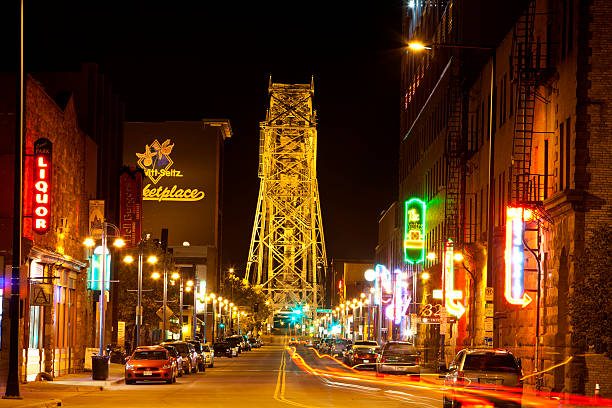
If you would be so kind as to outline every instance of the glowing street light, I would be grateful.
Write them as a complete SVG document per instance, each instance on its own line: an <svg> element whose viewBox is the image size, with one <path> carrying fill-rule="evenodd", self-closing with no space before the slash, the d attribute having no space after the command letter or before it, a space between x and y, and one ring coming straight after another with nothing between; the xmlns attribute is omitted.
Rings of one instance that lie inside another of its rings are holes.
<svg viewBox="0 0 612 408"><path fill-rule="evenodd" d="M122 238L118 237L120 238L116 238L113 244L115 247L120 248L126 245L125 241Z"/></svg>
<svg viewBox="0 0 612 408"><path fill-rule="evenodd" d="M89 248L95 246L95 240L92 238L91 237L87 237L84 241L83 244L87 247Z"/></svg>
<svg viewBox="0 0 612 408"><path fill-rule="evenodd" d="M408 48L409 48L414 51L418 51L425 50L425 49L430 50L431 48L432 47L428 47L423 44L415 41L408 44Z"/></svg>
<svg viewBox="0 0 612 408"><path fill-rule="evenodd" d="M460 253L456 253L453 255L453 259L456 261L462 261L464 258L462 254Z"/></svg>
<svg viewBox="0 0 612 408"><path fill-rule="evenodd" d="M436 253L432 252L429 252L427 255L427 259L431 261L434 261L436 258Z"/></svg>
<svg viewBox="0 0 612 408"><path fill-rule="evenodd" d="M130 255L126 255L123 260L124 262L129 264L133 262L134 260L134 258Z"/></svg>
<svg viewBox="0 0 612 408"><path fill-rule="evenodd" d="M153 264L157 263L157 257L153 255L151 255L147 258L147 262L151 264Z"/></svg>
<svg viewBox="0 0 612 408"><path fill-rule="evenodd" d="M181 277L180 276L178 272L173 272L171 276L171 279L173 280L177 280Z"/></svg>
<svg viewBox="0 0 612 408"><path fill-rule="evenodd" d="M152 278L155 279L159 279L161 276L159 272L153 272L151 275Z"/></svg>
<svg viewBox="0 0 612 408"><path fill-rule="evenodd" d="M430 278L430 274L427 272L423 272L421 276L423 280L428 280Z"/></svg>

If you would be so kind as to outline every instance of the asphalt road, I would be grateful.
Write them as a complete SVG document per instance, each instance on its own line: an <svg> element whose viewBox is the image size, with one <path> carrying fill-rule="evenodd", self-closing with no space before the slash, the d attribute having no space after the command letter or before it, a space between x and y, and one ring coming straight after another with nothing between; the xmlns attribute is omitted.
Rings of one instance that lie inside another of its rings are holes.
<svg viewBox="0 0 612 408"><path fill-rule="evenodd" d="M427 389L395 387L393 376L378 379L378 383L372 384L367 381L347 379L341 374L350 372L331 360L317 357L313 352L302 347L298 348L299 356L310 369L338 372L342 375L318 375L306 372L296 364L282 343L283 338L274 338L274 342L268 344L262 348L241 354L238 358L216 358L214 368L208 368L205 373L191 374L178 379L176 384L141 383L134 385L117 385L103 391L58 395L65 407L115 407L119 408L138 407L285 407L289 406L314 408L319 407L395 407L399 406L426 407L442 407L440 395Z"/></svg>

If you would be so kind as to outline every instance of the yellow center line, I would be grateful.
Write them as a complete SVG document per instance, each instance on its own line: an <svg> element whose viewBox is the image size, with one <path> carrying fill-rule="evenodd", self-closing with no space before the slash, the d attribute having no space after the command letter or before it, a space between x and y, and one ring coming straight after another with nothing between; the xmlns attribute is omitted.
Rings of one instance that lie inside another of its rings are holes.
<svg viewBox="0 0 612 408"><path fill-rule="evenodd" d="M285 372L286 364L286 352L283 348L281 362L279 366L279 371L277 379L277 383L275 389L273 397L277 401L291 405L303 408L316 408L315 406L307 405L285 399L286 377L286 370Z"/></svg>

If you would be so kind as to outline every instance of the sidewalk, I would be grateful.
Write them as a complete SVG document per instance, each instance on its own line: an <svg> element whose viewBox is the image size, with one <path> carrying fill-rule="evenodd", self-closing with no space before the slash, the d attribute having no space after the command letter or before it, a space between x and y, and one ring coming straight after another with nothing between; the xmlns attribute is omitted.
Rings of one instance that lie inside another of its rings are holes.
<svg viewBox="0 0 612 408"><path fill-rule="evenodd" d="M119 384L124 382L124 365L111 363L109 369L109 378L105 381L92 380L92 372L83 372L57 377L52 381L45 381L33 382L23 385L23 388L31 391L40 390L82 391L90 391L97 390L101 391L115 384Z"/></svg>
<svg viewBox="0 0 612 408"><path fill-rule="evenodd" d="M62 406L62 401L56 397L58 392L76 392L101 391L115 384L120 384L124 382L124 364L110 364L109 371L109 378L105 381L95 381L91 379L92 372L84 372L57 377L52 381L38 381L20 385L20 394L23 399L0 399L0 408L8 407L15 408L42 408Z"/></svg>

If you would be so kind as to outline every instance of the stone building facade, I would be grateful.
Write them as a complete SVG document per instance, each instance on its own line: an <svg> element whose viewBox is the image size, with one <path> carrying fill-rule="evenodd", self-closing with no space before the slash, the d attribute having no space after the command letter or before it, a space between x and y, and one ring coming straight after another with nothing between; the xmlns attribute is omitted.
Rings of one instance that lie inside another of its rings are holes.
<svg viewBox="0 0 612 408"><path fill-rule="evenodd" d="M53 100L39 82L28 75L26 86L26 116L24 145L23 210L23 229L21 277L21 299L24 305L23 316L20 320L20 378L24 381L34 381L42 371L54 377L83 369L85 347L93 340L82 334L87 333L92 311L88 304L86 262L83 241L88 229L88 202L86 182L87 154L87 135L79 129L73 97ZM49 203L50 211L50 229L41 235L33 230L32 220L34 193L34 167L33 144L40 138L46 138L52 142L52 156ZM10 263L11 242L6 241L11 236L12 208L2 207L1 216L3 221L0 236L4 237L0 249L5 264ZM7 362L9 319L2 319L2 361ZM6 177L2 177L0 189L10 197L13 191L13 172L5 167ZM34 304L36 297L40 301L39 284L51 286L47 296L49 303L43 306ZM3 310L7 310L9 288L9 280L3 279ZM12 105L5 101L2 106L4 115L10 115ZM1 79L10 89L11 78L7 76ZM12 135L6 134L2 140L13 140ZM1 152L6 159L15 153ZM2 272L11 274L9 266ZM5 126L3 132L15 127ZM3 378L7 368L2 365Z"/></svg>
<svg viewBox="0 0 612 408"><path fill-rule="evenodd" d="M598 224L610 222L612 146L607 137L611 131L608 109L612 80L608 49L612 36L606 22L612 7L604 1L544 0L519 2L501 18L499 10L481 10L480 16L497 22L499 27L487 36L462 26L465 15L476 2L448 2L442 15L434 18L432 9L416 10L406 6L405 39L428 42L478 45L492 50L443 50L434 48L428 56L407 54L404 61L403 91L405 95L400 163L400 200L414 195L425 197L431 210L428 214L427 248L437 254L436 260L425 263L433 278L422 286L422 295L440 284L441 241L448 236L446 202L453 187L449 183L449 118L452 112L446 86L458 72L461 79L461 108L460 201L457 221L461 232L459 243L465 261L454 264L457 272L455 287L463 291L466 311L446 340L451 354L466 346L486 344L485 338L492 336L492 346L508 349L522 359L524 372L542 371L560 363L556 368L534 378L542 388L554 392L593 393L593 379L598 362L574 348L568 312L568 298L580 269L577 260L583 252L585 242ZM523 307L509 303L505 295L507 208L517 205L517 128L520 99L516 60L516 34L528 13L532 13L534 50L538 78L534 86L528 196L538 222L526 222L525 243L536 252L525 251L524 289L531 301ZM489 125L494 137L493 185L489 186ZM440 339L430 326L424 333L431 347ZM493 264L487 267L487 242L492 236ZM493 83L493 110L490 106L492 60L496 61ZM488 210L493 209L493 234L488 234ZM449 19L456 23L454 36L447 32ZM493 288L493 302L486 302L487 287ZM453 73L452 60L459 61L459 68ZM490 193L495 199L489 206ZM560 364L572 357L570 364Z"/></svg>

